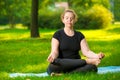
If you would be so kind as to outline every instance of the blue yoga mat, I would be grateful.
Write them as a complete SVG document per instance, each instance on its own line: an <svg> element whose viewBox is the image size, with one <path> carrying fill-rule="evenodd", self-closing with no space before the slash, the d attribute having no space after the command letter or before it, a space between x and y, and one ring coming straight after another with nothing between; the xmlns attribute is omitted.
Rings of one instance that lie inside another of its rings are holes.
<svg viewBox="0 0 120 80"><path fill-rule="evenodd" d="M10 73L9 75L11 78L16 77L21 77L30 76L43 77L50 76L46 73L48 72L44 72L42 73ZM107 66L105 67L98 67L98 74L104 74L109 72L112 73L116 72L120 72L120 66Z"/></svg>
<svg viewBox="0 0 120 80"><path fill-rule="evenodd" d="M120 72L120 66L108 66L106 67L98 67L98 74L102 74L110 72L112 73L115 72Z"/></svg>
<svg viewBox="0 0 120 80"><path fill-rule="evenodd" d="M46 73L48 72L45 72L41 73L10 73L9 75L11 78L16 77L21 77L32 76L30 77L34 76L39 77L43 77L50 76Z"/></svg>

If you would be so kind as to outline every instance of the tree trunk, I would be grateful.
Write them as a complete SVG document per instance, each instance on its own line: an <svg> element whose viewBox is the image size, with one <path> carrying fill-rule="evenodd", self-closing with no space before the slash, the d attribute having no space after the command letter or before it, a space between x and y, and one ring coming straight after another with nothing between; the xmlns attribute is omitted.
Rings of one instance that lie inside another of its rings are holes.
<svg viewBox="0 0 120 80"><path fill-rule="evenodd" d="M31 14L31 37L34 38L40 37L39 34L38 20L38 2L40 1L36 0L32 0Z"/></svg>
<svg viewBox="0 0 120 80"><path fill-rule="evenodd" d="M15 17L13 15L9 15L9 25L11 29L15 28Z"/></svg>

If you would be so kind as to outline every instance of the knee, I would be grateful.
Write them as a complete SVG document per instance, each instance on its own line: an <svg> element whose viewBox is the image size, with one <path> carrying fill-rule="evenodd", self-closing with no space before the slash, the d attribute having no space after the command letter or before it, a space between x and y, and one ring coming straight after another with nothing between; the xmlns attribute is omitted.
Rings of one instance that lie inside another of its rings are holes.
<svg viewBox="0 0 120 80"><path fill-rule="evenodd" d="M89 64L89 66L93 72L97 72L98 70L96 65Z"/></svg>
<svg viewBox="0 0 120 80"><path fill-rule="evenodd" d="M61 67L53 64L49 64L48 69L47 67L47 72L49 75L53 72L58 73L61 71Z"/></svg>

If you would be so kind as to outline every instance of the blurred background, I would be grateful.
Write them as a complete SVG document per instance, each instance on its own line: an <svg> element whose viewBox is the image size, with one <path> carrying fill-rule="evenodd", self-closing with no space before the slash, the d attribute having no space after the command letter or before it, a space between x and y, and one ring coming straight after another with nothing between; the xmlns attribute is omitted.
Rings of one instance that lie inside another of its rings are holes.
<svg viewBox="0 0 120 80"><path fill-rule="evenodd" d="M48 29L56 29L64 27L60 19L60 15L63 10L66 9L71 8L69 9L74 9L78 16L78 21L75 25L75 28L80 29L94 29L105 28L117 21L120 21L120 0L0 0L0 27L6 27L13 28L21 26L26 28L29 29L35 29L33 30L34 32L38 31L39 28ZM32 21L33 23L33 28L31 28L32 26ZM35 15L38 18L34 18ZM7 26L1 26L3 25L9 25ZM37 22L39 23L34 23L34 21ZM35 25L37 26L39 27L35 27ZM37 12L36 13L36 14L33 13ZM36 29L38 30L35 30Z"/></svg>

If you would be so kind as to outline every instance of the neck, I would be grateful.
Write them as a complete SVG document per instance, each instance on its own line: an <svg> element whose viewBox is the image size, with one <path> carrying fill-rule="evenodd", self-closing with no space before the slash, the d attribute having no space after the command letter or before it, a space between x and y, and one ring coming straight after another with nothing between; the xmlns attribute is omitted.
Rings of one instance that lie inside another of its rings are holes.
<svg viewBox="0 0 120 80"><path fill-rule="evenodd" d="M72 28L65 27L64 29L65 33L69 36L73 36L74 34L74 29Z"/></svg>
<svg viewBox="0 0 120 80"><path fill-rule="evenodd" d="M70 31L70 32L74 30L73 27L64 27L64 30L69 31Z"/></svg>

